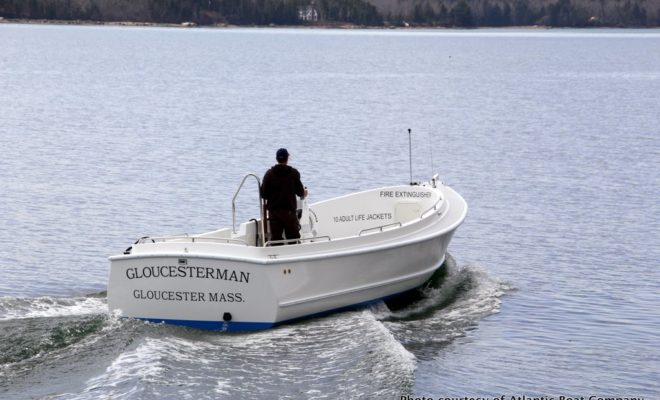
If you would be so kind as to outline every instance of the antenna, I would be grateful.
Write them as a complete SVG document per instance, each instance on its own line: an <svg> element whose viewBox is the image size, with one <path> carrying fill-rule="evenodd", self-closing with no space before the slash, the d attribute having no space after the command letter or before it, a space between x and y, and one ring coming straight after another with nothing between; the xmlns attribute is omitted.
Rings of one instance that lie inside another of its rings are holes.
<svg viewBox="0 0 660 400"><path fill-rule="evenodd" d="M412 129L408 128L409 138L409 153L410 173L410 185L412 185L414 184L413 180L412 165L412 153L411 134L411 130Z"/></svg>
<svg viewBox="0 0 660 400"><path fill-rule="evenodd" d="M431 160L431 167L432 171L431 172L431 176L432 176L436 173L434 165L433 148L433 144L431 135L428 131L427 134L429 141L429 145Z"/></svg>

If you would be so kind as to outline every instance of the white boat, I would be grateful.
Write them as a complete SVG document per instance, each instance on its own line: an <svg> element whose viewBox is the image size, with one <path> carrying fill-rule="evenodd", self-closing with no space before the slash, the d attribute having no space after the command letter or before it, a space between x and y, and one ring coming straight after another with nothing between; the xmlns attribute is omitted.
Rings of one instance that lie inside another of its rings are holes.
<svg viewBox="0 0 660 400"><path fill-rule="evenodd" d="M348 308L361 306L398 295L422 286L444 262L447 248L453 234L466 216L467 204L457 192L438 181L436 176L427 183L384 187L351 194L301 207L301 239L294 244L283 245L263 240L267 229L258 218L233 227L201 234L142 238L122 254L110 257L111 266L108 290L108 308L126 317L220 331L239 331L265 329L286 322ZM260 178L248 173L241 183L234 200L248 177Z"/></svg>

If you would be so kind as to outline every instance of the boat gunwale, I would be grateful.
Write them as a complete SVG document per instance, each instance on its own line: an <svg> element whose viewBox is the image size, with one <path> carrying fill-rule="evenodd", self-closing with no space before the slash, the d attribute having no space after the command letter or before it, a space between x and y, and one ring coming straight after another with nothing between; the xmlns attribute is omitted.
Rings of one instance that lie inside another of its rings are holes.
<svg viewBox="0 0 660 400"><path fill-rule="evenodd" d="M342 248L305 255L278 255L274 258L266 254L260 257L256 257L229 255L217 255L206 253L175 252L169 253L155 253L122 254L109 257L110 261L146 258L197 258L241 262L264 265L274 265L295 262L311 261L320 259L337 258L382 251L382 250L399 248L423 242L453 231L463 222L467 214L468 208L467 204L457 192L451 189L462 202L463 210L460 216L454 222L444 229L424 235L415 235L415 231L409 234L413 237L403 241L392 242L392 238L383 238L384 234L395 232L406 227L414 226L423 221L429 221L434 214L437 218L436 220L419 230L424 231L432 227L435 223L439 223L444 219L440 218L440 212L433 213L423 219L417 220L413 223L403 227L369 235L346 237L327 242L322 242L303 244L299 246L315 244L327 245L328 244L346 243L346 239L350 239L370 237L382 238L381 243L376 243L362 247L350 249ZM245 246L223 243L214 243L215 246L233 246L243 248ZM255 249L275 249L272 247L255 247ZM450 203L449 199L445 199L449 208Z"/></svg>

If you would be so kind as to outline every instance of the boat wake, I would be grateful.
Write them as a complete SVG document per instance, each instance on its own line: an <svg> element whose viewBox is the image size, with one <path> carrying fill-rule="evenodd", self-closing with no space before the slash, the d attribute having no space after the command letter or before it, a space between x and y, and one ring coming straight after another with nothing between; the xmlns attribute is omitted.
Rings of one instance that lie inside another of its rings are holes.
<svg viewBox="0 0 660 400"><path fill-rule="evenodd" d="M188 392L207 393L210 398L275 398L283 399L326 398L330 389L341 398L368 398L375 394L384 396L410 386L414 380L414 357L374 317L369 310L361 310L317 319L256 333L222 334L164 325L151 325L145 336L138 340L110 364L103 373L88 380L80 393L66 398L92 399L96 393L105 393L111 398L137 398L156 399L167 393L173 398L185 397Z"/></svg>
<svg viewBox="0 0 660 400"><path fill-rule="evenodd" d="M46 296L33 298L19 297L4 297L0 298L0 321L31 318L68 316L107 313L107 302L105 296L105 291L87 296L67 298Z"/></svg>
<svg viewBox="0 0 660 400"><path fill-rule="evenodd" d="M269 330L250 333L224 334L120 318L107 312L105 293L73 298L0 298L0 398L95 399L101 392L105 398L132 398L151 399L187 397L192 393L207 393L209 397L264 398L326 398L330 392L334 397L361 398L391 397L391 393L408 393L414 385L417 362L436 355L447 345L476 327L480 319L499 311L502 297L510 288L477 266L458 266L449 255L446 264L423 287L396 301L378 304L367 309L337 313L326 317L310 319Z"/></svg>
<svg viewBox="0 0 660 400"><path fill-rule="evenodd" d="M3 312L0 322L0 398L96 399L101 392L104 398L130 398L153 399L186 397L191 393L208 393L211 398L229 396L241 398L323 398L332 387L348 398L370 397L373 393L387 395L412 385L414 381L415 359L369 309L331 315L287 325L275 329L250 333L224 334L121 318L106 312L104 297L96 295L82 298L64 298L2 299Z"/></svg>
<svg viewBox="0 0 660 400"><path fill-rule="evenodd" d="M47 394L39 392L41 387L60 388L64 389L80 379L101 357L112 357L130 342L131 338L136 331L135 327L141 324L134 321L124 320L108 314L104 292L84 297L62 298L53 297L21 298L5 297L0 299L0 398L6 399L19 398L38 398Z"/></svg>
<svg viewBox="0 0 660 400"><path fill-rule="evenodd" d="M448 254L445 266L436 272L425 286L396 301L379 305L374 311L378 318L407 349L420 358L433 357L436 349L440 349L476 327L480 319L499 312L502 296L513 288L508 284L490 276L487 272L478 266L470 265L459 267L454 259Z"/></svg>

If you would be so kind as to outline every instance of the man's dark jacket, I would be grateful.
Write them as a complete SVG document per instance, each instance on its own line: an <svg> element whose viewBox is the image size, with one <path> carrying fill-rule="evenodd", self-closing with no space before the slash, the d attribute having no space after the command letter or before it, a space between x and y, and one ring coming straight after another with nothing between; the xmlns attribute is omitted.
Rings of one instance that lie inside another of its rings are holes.
<svg viewBox="0 0 660 400"><path fill-rule="evenodd" d="M262 198L266 199L268 210L286 210L295 211L297 207L296 195L302 197L304 194L304 187L301 181L299 172L294 168L285 164L277 164L270 168L264 176L261 189L261 194Z"/></svg>

